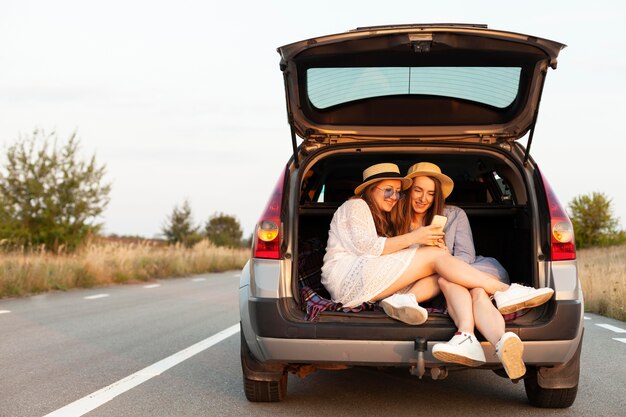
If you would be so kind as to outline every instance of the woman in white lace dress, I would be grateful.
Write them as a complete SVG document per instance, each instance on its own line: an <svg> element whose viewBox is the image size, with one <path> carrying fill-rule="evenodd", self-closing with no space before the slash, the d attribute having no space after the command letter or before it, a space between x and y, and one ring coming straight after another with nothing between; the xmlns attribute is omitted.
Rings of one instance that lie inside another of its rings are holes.
<svg viewBox="0 0 626 417"><path fill-rule="evenodd" d="M489 294L495 294L498 307L514 311L546 302L554 292L550 289L537 290L525 287L522 291L501 282L489 274L482 272L455 258L448 251L437 247L427 246L415 247L444 237L443 231L435 226L421 227L403 235L393 236L389 214L404 190L410 186L411 180L403 178L395 164L383 163L372 166L363 171L363 183L355 189L355 197L347 201L338 208L331 222L327 247L322 270L322 283L331 295L333 301L348 307L356 306L364 302L381 300L381 305L387 314L393 318L409 324L420 324L427 320L427 311L417 303L431 298L440 291L437 282L438 274L466 288L482 288Z"/></svg>

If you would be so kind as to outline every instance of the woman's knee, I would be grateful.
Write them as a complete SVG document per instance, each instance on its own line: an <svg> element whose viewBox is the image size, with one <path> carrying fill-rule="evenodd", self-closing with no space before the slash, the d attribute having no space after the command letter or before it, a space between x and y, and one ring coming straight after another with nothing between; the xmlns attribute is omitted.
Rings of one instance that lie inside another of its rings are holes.
<svg viewBox="0 0 626 417"><path fill-rule="evenodd" d="M450 253L437 247L433 246L423 246L418 249L417 253L419 253L425 258L429 261L433 263L442 258L451 257Z"/></svg>
<svg viewBox="0 0 626 417"><path fill-rule="evenodd" d="M444 278L440 276L437 279L437 283L440 288L447 288L447 287L450 283L449 281Z"/></svg>

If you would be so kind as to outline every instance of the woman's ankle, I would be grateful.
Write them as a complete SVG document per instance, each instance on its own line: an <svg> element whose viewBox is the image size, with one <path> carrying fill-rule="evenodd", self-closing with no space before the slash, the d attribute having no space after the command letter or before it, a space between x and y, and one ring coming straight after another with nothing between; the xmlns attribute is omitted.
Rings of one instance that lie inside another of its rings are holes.
<svg viewBox="0 0 626 417"><path fill-rule="evenodd" d="M462 326L464 327L459 327L457 330L457 332L463 333L474 336L475 337L474 333L474 329L470 327Z"/></svg>

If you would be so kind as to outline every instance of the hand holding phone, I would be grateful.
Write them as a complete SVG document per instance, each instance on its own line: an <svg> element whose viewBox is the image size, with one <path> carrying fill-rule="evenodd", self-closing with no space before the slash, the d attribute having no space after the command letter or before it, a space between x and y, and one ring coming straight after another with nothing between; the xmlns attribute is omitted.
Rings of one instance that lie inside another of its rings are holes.
<svg viewBox="0 0 626 417"><path fill-rule="evenodd" d="M431 223L431 226L434 226L442 231L447 221L447 217L439 215L435 215ZM429 242L429 245L434 246L438 245L436 241L433 241Z"/></svg>
<svg viewBox="0 0 626 417"><path fill-rule="evenodd" d="M434 225L441 228L443 230L444 227L447 221L447 216L435 215L432 220L431 225Z"/></svg>

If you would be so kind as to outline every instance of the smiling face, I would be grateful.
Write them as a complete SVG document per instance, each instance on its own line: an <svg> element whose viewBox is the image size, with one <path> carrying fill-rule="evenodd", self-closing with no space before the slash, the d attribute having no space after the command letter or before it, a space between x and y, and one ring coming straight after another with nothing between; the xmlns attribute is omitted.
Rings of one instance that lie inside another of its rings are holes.
<svg viewBox="0 0 626 417"><path fill-rule="evenodd" d="M416 214L420 217L424 215L433 203L435 195L435 184L434 180L426 176L420 176L413 179L413 184L410 190L411 205L414 217Z"/></svg>
<svg viewBox="0 0 626 417"><path fill-rule="evenodd" d="M390 212L397 202L401 191L401 181L399 180L387 179L389 180L383 180L375 184L371 189L370 193L371 199L381 211Z"/></svg>

